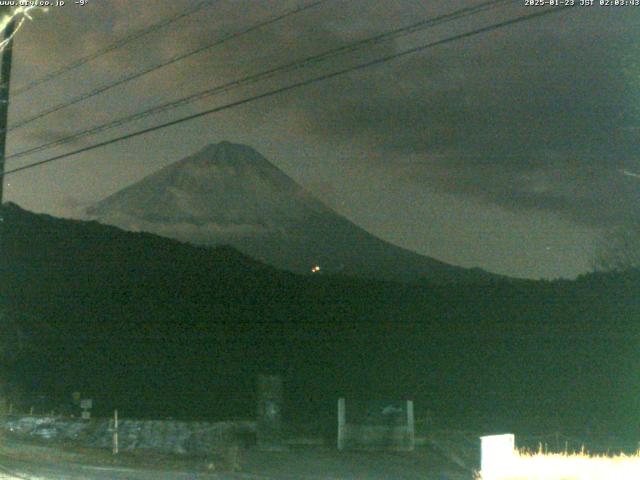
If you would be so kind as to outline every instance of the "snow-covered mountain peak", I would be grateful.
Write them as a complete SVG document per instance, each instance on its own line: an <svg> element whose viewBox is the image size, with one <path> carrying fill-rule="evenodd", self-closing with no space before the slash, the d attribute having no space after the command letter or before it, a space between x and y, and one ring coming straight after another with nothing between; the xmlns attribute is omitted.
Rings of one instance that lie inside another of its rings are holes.
<svg viewBox="0 0 640 480"><path fill-rule="evenodd" d="M325 206L310 195L289 177L252 148L227 142L209 145L196 153L170 165L101 201L88 211L90 215L102 221L133 229L150 230L149 223L154 223L152 230L158 232L161 225L163 233L175 229L171 225L208 226L216 232L241 232L287 231L292 224L326 210Z"/></svg>
<svg viewBox="0 0 640 480"><path fill-rule="evenodd" d="M484 278L484 273L468 272L400 248L375 237L324 205L251 147L226 142L209 145L199 151L160 170L106 198L86 212L94 219L132 231L145 231L197 244L212 245L228 244L255 258L275 266L299 272L309 272L320 264L323 271L391 279L413 280L423 278L442 281Z"/></svg>
<svg viewBox="0 0 640 480"><path fill-rule="evenodd" d="M251 165L262 168L275 168L265 158L252 148L244 145L232 143L227 141L223 141L219 143L208 145L198 152L183 161L205 165L211 165L237 167Z"/></svg>
<svg viewBox="0 0 640 480"><path fill-rule="evenodd" d="M174 164L177 171L173 181L180 183L184 181L190 189L194 188L198 191L211 188L218 182L227 182L233 179L241 180L245 183L252 181L281 191L302 194L302 189L290 178L251 147L224 141L217 144L210 144L198 152Z"/></svg>

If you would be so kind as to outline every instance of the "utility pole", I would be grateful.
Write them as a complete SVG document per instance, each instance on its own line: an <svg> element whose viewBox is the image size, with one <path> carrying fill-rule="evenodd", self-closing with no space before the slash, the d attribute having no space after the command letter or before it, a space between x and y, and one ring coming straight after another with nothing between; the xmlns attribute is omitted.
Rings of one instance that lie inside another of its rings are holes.
<svg viewBox="0 0 640 480"><path fill-rule="evenodd" d="M11 73L13 44L13 39L6 44L1 56L0 67L0 176L0 206L2 205L3 199L5 162L6 152L6 142L8 126L9 97ZM3 36L6 41L13 35L16 27L15 18L7 26ZM0 7L0 17L10 14L10 7Z"/></svg>
<svg viewBox="0 0 640 480"><path fill-rule="evenodd" d="M2 207L4 179L9 101L9 96L13 41L8 41L0 55L0 172L0 208ZM0 210L0 273L2 277L0 281L0 322L5 323L2 327L2 332L6 328L6 304L5 300L6 288L5 276L6 260L4 249L4 236L5 228L3 215ZM8 401L8 365L3 357L0 364L0 414L6 414ZM11 20L4 33L4 40L10 39L16 28L15 20ZM0 19L11 14L11 8L3 5L0 9Z"/></svg>

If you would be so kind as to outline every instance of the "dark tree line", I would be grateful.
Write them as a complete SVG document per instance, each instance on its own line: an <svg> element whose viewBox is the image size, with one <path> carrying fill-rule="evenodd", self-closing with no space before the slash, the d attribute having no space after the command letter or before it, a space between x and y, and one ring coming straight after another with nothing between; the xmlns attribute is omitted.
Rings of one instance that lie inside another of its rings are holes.
<svg viewBox="0 0 640 480"><path fill-rule="evenodd" d="M595 271L623 271L640 268L640 221L614 228L606 235L602 237L596 248L593 265Z"/></svg>

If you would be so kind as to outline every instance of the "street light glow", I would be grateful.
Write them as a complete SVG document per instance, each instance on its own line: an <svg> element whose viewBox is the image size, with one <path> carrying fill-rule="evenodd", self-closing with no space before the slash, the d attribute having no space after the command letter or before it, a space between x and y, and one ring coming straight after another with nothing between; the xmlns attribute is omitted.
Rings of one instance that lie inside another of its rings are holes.
<svg viewBox="0 0 640 480"><path fill-rule="evenodd" d="M32 20L31 12L35 10L39 10L46 12L48 8L33 6L20 6L15 8L14 8L12 12L4 15L0 21L0 34L4 34L12 21L17 20L17 24L11 35L0 42L0 52L4 50L23 25L26 20Z"/></svg>

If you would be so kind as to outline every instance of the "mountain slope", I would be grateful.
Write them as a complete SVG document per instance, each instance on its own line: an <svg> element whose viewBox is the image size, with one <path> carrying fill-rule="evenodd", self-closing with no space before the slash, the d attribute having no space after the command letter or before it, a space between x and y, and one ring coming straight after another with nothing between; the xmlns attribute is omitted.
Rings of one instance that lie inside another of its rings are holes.
<svg viewBox="0 0 640 480"><path fill-rule="evenodd" d="M426 280L439 283L460 282L485 282L498 277L481 270L455 267L401 248L377 238L325 206L254 150L246 146L221 142L173 164L112 195L88 210L89 215L102 223L114 225L132 231L145 231L201 245L215 245L228 244L261 261L295 272L308 272L316 263L325 272L391 280L410 281Z"/></svg>

